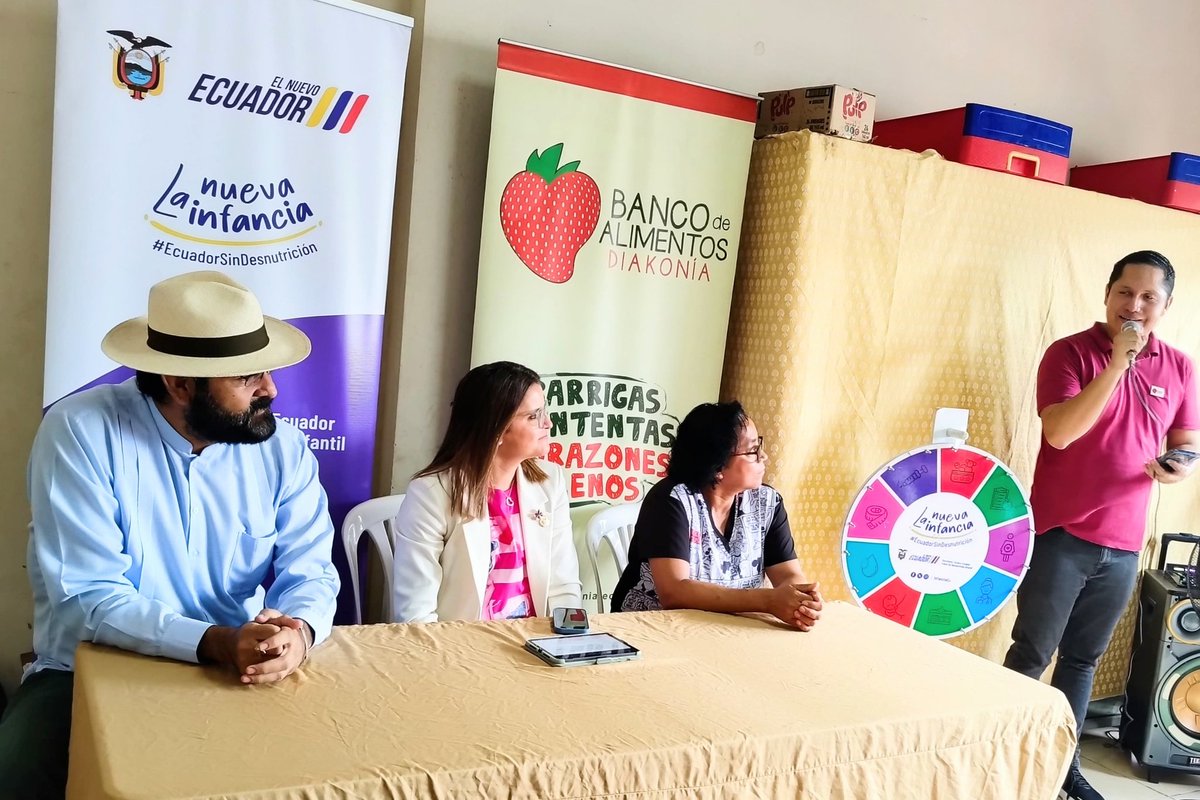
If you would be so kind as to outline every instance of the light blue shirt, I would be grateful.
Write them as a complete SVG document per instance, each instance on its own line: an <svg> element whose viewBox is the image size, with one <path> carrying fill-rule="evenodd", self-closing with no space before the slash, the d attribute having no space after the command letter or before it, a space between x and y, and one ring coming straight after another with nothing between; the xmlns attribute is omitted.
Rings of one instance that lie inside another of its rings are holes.
<svg viewBox="0 0 1200 800"><path fill-rule="evenodd" d="M210 625L241 626L267 606L309 622L319 642L330 632L340 580L331 560L333 529L316 462L299 430L280 420L272 438L259 445L210 444L198 456L131 379L119 385L104 385L61 400L46 415L35 438L27 474L33 519L28 551L28 568L35 602L33 671L49 668L73 670L76 646L84 640L182 661L197 661L197 645ZM268 592L261 585L273 566L275 578Z"/></svg>

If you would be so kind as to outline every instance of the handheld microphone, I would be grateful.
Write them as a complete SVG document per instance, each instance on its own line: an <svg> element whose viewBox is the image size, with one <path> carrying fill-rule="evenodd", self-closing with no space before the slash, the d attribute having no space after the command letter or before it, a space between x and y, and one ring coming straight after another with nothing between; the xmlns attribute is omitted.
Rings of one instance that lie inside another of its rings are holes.
<svg viewBox="0 0 1200 800"><path fill-rule="evenodd" d="M1133 320L1128 320L1123 323L1121 331L1132 331L1140 335L1143 328L1140 322ZM1135 360L1137 354L1137 350L1128 350L1127 355L1130 368L1134 366Z"/></svg>

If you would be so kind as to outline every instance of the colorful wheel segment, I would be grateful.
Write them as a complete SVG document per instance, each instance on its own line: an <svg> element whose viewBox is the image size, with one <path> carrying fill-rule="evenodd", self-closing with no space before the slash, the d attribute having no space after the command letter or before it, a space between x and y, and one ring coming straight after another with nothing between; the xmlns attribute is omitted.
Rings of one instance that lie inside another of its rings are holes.
<svg viewBox="0 0 1200 800"><path fill-rule="evenodd" d="M967 446L935 445L903 453L869 477L849 508L843 532L843 570L856 601L874 613L931 636L945 638L967 632L993 617L1015 592L1028 567L1034 539L1028 496L1006 465L988 453Z"/></svg>

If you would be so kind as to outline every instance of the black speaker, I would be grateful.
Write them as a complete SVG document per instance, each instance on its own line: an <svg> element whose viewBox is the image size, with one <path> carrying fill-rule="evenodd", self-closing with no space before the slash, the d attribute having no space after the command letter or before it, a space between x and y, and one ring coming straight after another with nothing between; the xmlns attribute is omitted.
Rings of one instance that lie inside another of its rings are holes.
<svg viewBox="0 0 1200 800"><path fill-rule="evenodd" d="M1132 662L1126 689L1125 712L1122 716L1120 735L1122 745L1137 757L1152 783L1157 769L1200 774L1200 616L1188 595L1189 576L1193 574L1185 564L1166 564L1167 539L1200 543L1200 537L1168 533L1164 538L1159 569L1145 571L1142 580ZM1192 578L1193 586L1200 578Z"/></svg>

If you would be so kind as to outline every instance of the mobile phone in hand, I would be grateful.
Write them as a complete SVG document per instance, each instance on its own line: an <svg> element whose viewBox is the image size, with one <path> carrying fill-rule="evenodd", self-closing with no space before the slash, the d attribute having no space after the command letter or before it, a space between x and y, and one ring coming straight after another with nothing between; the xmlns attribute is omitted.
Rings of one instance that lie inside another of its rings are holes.
<svg viewBox="0 0 1200 800"><path fill-rule="evenodd" d="M1177 448L1168 451L1159 457L1157 461L1162 468L1169 472L1173 473L1177 472L1176 465L1186 466L1200 457L1200 453L1185 449Z"/></svg>
<svg viewBox="0 0 1200 800"><path fill-rule="evenodd" d="M589 623L586 611L581 608L558 607L552 611L552 630L558 634L584 634L589 632Z"/></svg>

